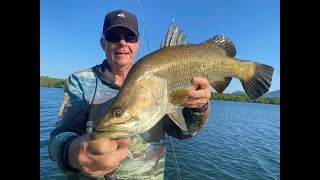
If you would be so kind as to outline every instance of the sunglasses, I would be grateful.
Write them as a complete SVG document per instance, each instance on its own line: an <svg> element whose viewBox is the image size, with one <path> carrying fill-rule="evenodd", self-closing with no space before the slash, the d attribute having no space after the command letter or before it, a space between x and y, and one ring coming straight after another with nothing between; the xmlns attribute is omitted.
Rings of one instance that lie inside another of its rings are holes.
<svg viewBox="0 0 320 180"><path fill-rule="evenodd" d="M114 33L107 33L103 36L105 36L105 40L109 41L110 42L118 42L122 39L123 39L128 43L134 43L138 42L139 37L135 35L124 34Z"/></svg>

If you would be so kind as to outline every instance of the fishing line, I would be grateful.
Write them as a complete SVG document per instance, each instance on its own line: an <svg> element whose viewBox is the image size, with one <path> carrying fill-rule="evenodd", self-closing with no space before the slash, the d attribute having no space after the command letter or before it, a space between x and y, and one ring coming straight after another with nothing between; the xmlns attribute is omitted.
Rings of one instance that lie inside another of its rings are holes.
<svg viewBox="0 0 320 180"><path fill-rule="evenodd" d="M168 137L171 148L172 156L176 172L177 178L179 180L181 180L182 179L180 173L178 164L175 153L173 144L171 136L168 135L167 137ZM141 1L137 0L141 16L142 20L144 33L146 38L148 47L149 49L149 53L151 52L149 43L148 38L146 31L144 19L141 6L140 7L140 2Z"/></svg>
<svg viewBox="0 0 320 180"><path fill-rule="evenodd" d="M178 163L176 157L174 148L171 136L168 135L169 142L171 147L172 155L173 160L176 171L177 179L180 180L182 179L181 176L179 169Z"/></svg>
<svg viewBox="0 0 320 180"><path fill-rule="evenodd" d="M150 54L151 51L150 49L148 37L146 31L144 19L142 11L140 4L140 2L141 1L137 0L140 12L143 24L143 28L147 42L148 47L149 51Z"/></svg>

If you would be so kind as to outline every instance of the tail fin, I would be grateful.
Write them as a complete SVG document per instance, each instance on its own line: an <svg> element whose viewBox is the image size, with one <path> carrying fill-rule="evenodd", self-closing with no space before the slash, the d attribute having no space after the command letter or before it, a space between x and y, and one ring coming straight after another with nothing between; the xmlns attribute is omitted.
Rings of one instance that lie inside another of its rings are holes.
<svg viewBox="0 0 320 180"><path fill-rule="evenodd" d="M271 86L272 77L274 69L273 67L263 64L255 63L256 67L256 71L255 73L249 81L245 81L241 80L241 82L245 91L249 97L253 100L257 99L258 98L264 94L269 91L269 87Z"/></svg>

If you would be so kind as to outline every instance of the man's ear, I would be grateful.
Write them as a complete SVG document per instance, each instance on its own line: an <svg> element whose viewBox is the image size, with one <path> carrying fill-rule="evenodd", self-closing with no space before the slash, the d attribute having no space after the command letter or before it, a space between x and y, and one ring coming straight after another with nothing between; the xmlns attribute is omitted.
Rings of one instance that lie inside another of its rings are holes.
<svg viewBox="0 0 320 180"><path fill-rule="evenodd" d="M106 42L104 38L102 36L100 39L100 43L103 50L104 52L105 50Z"/></svg>

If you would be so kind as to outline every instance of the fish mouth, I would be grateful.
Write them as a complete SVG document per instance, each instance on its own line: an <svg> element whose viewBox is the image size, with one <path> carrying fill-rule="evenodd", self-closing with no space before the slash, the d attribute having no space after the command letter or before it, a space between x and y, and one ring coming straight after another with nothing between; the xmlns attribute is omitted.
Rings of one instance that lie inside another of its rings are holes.
<svg viewBox="0 0 320 180"><path fill-rule="evenodd" d="M93 127L92 131L95 132L99 133L108 132L125 131L130 132L126 130L123 129L128 129L128 127L130 127L133 122L137 122L133 119L131 119L126 121L120 122L112 122L112 124L107 123L101 126L98 125Z"/></svg>
<svg viewBox="0 0 320 180"><path fill-rule="evenodd" d="M123 137L129 137L135 134L136 128L134 128L138 126L138 122L136 118L133 118L128 120L120 122L112 121L112 119L108 119L110 120L106 123L97 123L92 129L92 136L90 136L94 139L99 139L102 137L107 137L111 139Z"/></svg>
<svg viewBox="0 0 320 180"><path fill-rule="evenodd" d="M118 124L114 124L107 126L98 127L94 127L92 130L92 135L90 136L94 139L100 139L102 137L107 137L111 139L116 138L125 137L129 137L132 133L131 131L127 130L125 130L125 128L118 127L119 124L123 124L125 123L120 123Z"/></svg>
<svg viewBox="0 0 320 180"><path fill-rule="evenodd" d="M102 131L98 132L98 131L92 133L91 136L92 139L100 139L106 137L110 139L122 138L131 137L132 135L133 134L128 131L127 131L121 130L123 131Z"/></svg>
<svg viewBox="0 0 320 180"><path fill-rule="evenodd" d="M92 129L94 133L95 132L100 133L107 132L111 132L122 131L122 129L116 127L110 126L106 126L108 127L95 127Z"/></svg>

